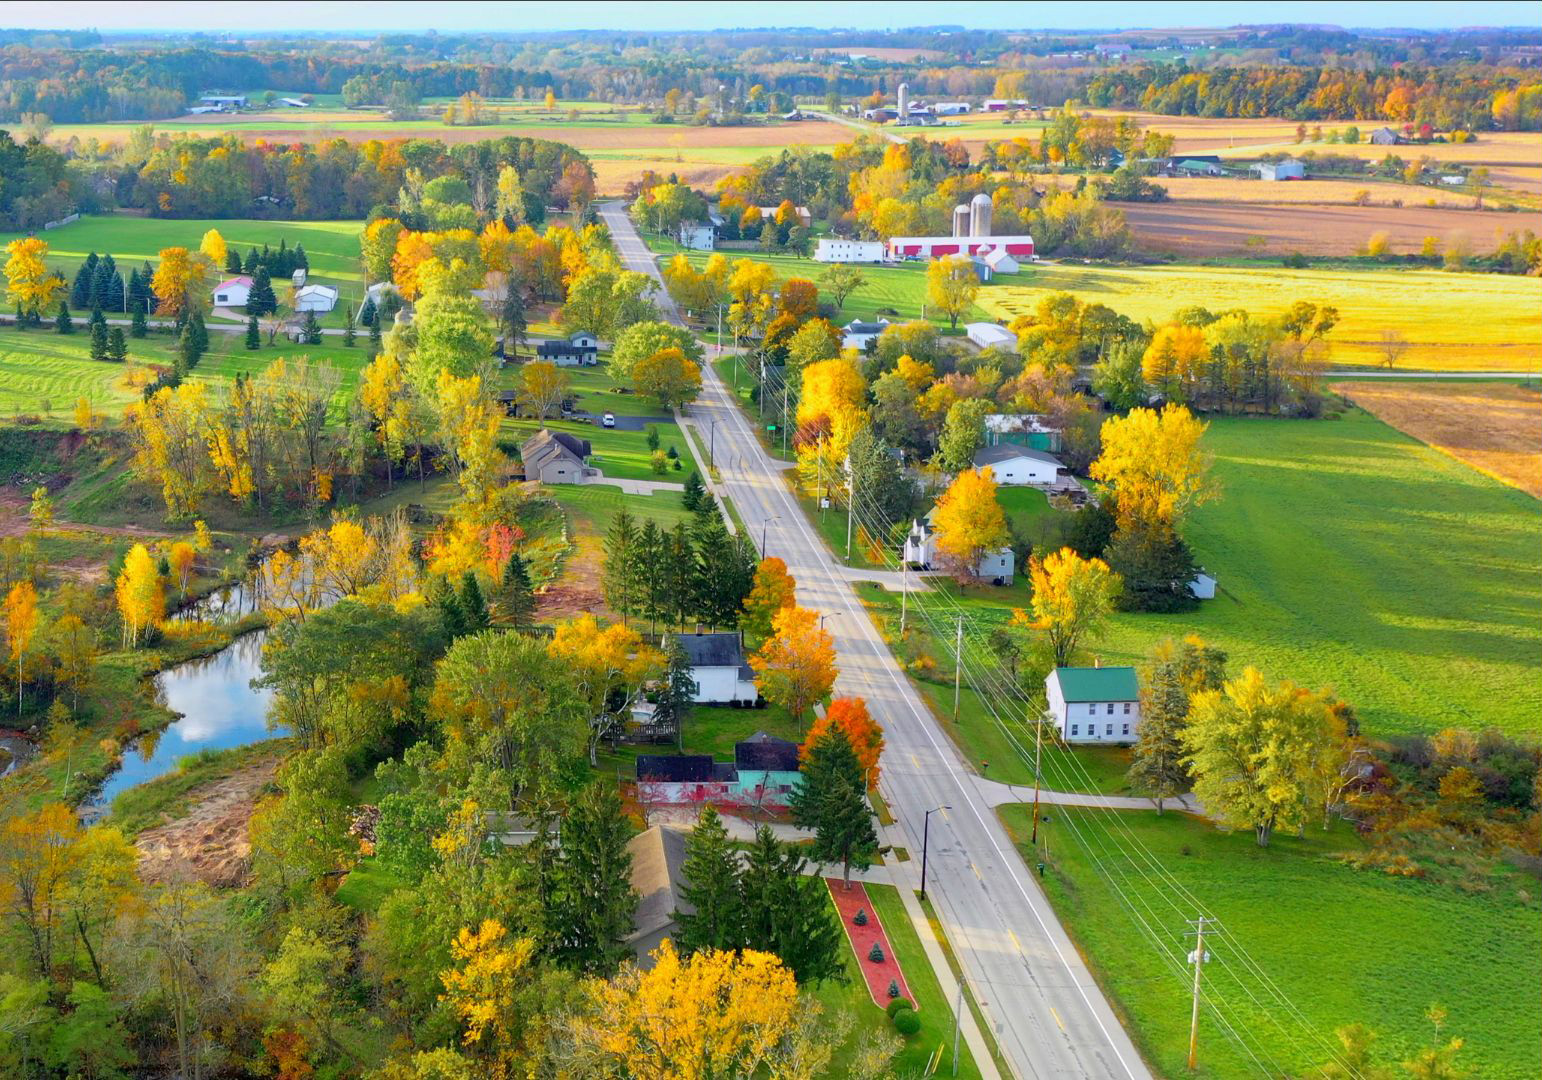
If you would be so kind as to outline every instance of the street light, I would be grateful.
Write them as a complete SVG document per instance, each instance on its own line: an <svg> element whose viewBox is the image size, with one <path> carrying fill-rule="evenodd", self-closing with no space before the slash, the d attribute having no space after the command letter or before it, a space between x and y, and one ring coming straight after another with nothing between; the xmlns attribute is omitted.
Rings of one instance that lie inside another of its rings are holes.
<svg viewBox="0 0 1542 1080"><path fill-rule="evenodd" d="M824 622L826 618L840 615L842 612L837 611L837 612L821 614L819 618L819 627L821 631L823 630Z"/></svg>
<svg viewBox="0 0 1542 1080"><path fill-rule="evenodd" d="M926 900L927 856L928 852L929 830L929 819L932 814L944 810L950 810L952 806L944 805L924 811L923 840L923 850L920 895L921 900Z"/></svg>
<svg viewBox="0 0 1542 1080"><path fill-rule="evenodd" d="M762 529L762 536L761 553L764 558L767 548L767 526L772 522L779 522L779 517L763 518Z"/></svg>
<svg viewBox="0 0 1542 1080"><path fill-rule="evenodd" d="M718 421L712 418L709 422L709 469L715 470L715 426Z"/></svg>

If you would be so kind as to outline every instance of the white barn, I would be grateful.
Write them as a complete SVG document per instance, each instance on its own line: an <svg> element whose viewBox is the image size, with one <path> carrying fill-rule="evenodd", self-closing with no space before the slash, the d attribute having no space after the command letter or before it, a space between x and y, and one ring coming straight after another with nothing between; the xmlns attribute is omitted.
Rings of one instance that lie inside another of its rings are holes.
<svg viewBox="0 0 1542 1080"><path fill-rule="evenodd" d="M1053 485L1064 466L1051 454L1012 443L1004 442L982 447L975 455L973 461L976 468L990 467L995 482L1004 486L1020 486L1027 485L1048 487Z"/></svg>
<svg viewBox="0 0 1542 1080"><path fill-rule="evenodd" d="M880 263L885 261L886 246L880 241L861 241L838 238L823 237L818 240L812 260L827 263Z"/></svg>
<svg viewBox="0 0 1542 1080"><path fill-rule="evenodd" d="M1005 327L995 323L976 322L965 324L966 335L971 342L981 348L993 347L1016 351L1018 343L1017 336Z"/></svg>
<svg viewBox="0 0 1542 1080"><path fill-rule="evenodd" d="M1135 669L1127 666L1095 667L1062 667L1054 669L1045 681L1048 704L1047 714L1065 742L1076 744L1129 744L1137 739L1140 720L1139 689Z"/></svg>
<svg viewBox="0 0 1542 1080"><path fill-rule="evenodd" d="M740 634L732 632L703 633L679 634L674 637L686 653L697 688L693 701L700 703L744 705L752 705L760 698L754 671L745 661Z"/></svg>
<svg viewBox="0 0 1542 1080"><path fill-rule="evenodd" d="M336 287L321 285L305 285L297 290L295 306L297 312L311 312L324 313L332 311L335 307L340 293Z"/></svg>
<svg viewBox="0 0 1542 1080"><path fill-rule="evenodd" d="M242 275L223 280L214 287L213 298L214 305L221 307L235 307L247 305L253 284L252 277Z"/></svg>

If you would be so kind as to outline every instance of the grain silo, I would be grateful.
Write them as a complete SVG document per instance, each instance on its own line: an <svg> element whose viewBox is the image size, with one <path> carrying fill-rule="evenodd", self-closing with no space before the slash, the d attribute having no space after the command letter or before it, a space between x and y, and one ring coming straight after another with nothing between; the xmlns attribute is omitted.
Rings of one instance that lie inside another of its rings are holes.
<svg viewBox="0 0 1542 1080"><path fill-rule="evenodd" d="M908 83L900 83L897 89L897 119L900 124L905 124L908 120L909 98Z"/></svg>
<svg viewBox="0 0 1542 1080"><path fill-rule="evenodd" d="M991 231L992 201L990 196L982 192L974 197L969 204L970 210L970 221L969 236L974 237L990 237Z"/></svg>
<svg viewBox="0 0 1542 1080"><path fill-rule="evenodd" d="M969 205L960 203L954 208L953 216L952 237L965 238L969 233L971 222L971 211Z"/></svg>

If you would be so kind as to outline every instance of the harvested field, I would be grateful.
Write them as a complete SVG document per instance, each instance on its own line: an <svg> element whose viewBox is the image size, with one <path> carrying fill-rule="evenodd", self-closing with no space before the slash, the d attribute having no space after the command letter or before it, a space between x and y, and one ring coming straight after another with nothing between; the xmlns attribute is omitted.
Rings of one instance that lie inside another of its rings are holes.
<svg viewBox="0 0 1542 1080"><path fill-rule="evenodd" d="M1460 189L1405 185L1365 179L1309 179L1300 181L1272 182L1240 177L1158 177L1153 181L1165 188L1174 201L1200 200L1249 204L1332 204L1357 205L1362 195L1370 205L1394 208L1399 206L1472 209L1476 197Z"/></svg>
<svg viewBox="0 0 1542 1080"><path fill-rule="evenodd" d="M1361 250L1372 233L1387 232L1393 254L1411 254L1419 252L1424 237L1432 235L1444 243L1452 233L1465 233L1479 253L1492 249L1496 233L1527 229L1542 233L1542 212L1500 213L1404 206L1318 206L1196 201L1127 205L1120 206L1145 249L1189 256L1248 253L1283 254L1297 251L1311 255L1352 255ZM1264 241L1261 248L1248 244L1256 236ZM1298 185L1267 185L1271 187L1294 187Z"/></svg>
<svg viewBox="0 0 1542 1080"><path fill-rule="evenodd" d="M1542 499L1542 392L1535 386L1497 383L1471 384L1360 381L1335 383L1331 388L1384 422L1495 479Z"/></svg>

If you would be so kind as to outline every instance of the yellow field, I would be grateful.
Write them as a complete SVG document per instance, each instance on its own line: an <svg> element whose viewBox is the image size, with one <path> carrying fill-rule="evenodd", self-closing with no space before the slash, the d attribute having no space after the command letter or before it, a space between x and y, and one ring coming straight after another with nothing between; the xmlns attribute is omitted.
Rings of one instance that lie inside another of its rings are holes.
<svg viewBox="0 0 1542 1080"><path fill-rule="evenodd" d="M1378 343L1384 330L1398 331L1411 346L1396 364L1400 369L1542 371L1542 278L1419 270L1357 270L1168 266L1106 268L1057 262L1028 269L1011 284L991 284L981 290L977 304L1003 320L1031 311L1048 292L1066 290L1089 302L1100 302L1133 319L1161 322L1183 307L1200 305L1216 312L1238 307L1260 315L1279 312L1298 299L1330 304L1340 309L1341 321L1331 336L1333 363L1356 366L1382 366Z"/></svg>

